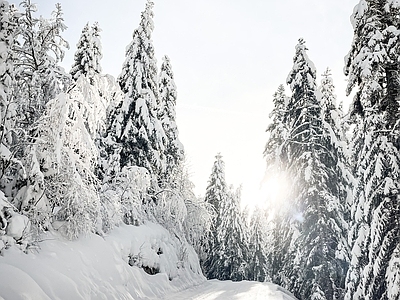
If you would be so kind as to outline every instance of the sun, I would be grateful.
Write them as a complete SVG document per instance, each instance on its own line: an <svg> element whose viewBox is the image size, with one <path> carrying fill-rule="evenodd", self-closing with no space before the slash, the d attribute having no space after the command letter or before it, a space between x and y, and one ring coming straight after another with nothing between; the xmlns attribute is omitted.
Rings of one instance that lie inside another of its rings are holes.
<svg viewBox="0 0 400 300"><path fill-rule="evenodd" d="M290 185L286 175L280 171L280 173L276 172L265 177L261 183L255 201L254 206L264 209L271 210L275 211L284 207L288 205L287 200L288 192L290 188Z"/></svg>

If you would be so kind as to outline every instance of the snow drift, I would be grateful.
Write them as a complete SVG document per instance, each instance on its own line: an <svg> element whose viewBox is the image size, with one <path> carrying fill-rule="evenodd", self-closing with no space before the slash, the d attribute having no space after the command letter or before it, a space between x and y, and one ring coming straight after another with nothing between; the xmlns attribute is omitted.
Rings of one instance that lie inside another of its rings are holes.
<svg viewBox="0 0 400 300"><path fill-rule="evenodd" d="M33 299L37 300L44 299L137 299L160 298L167 293L173 293L206 281L200 270L197 256L192 247L186 243L182 243L165 229L159 225L148 222L140 226L121 225L104 238L94 234L74 241L68 241L55 232L47 233L38 244L38 249L31 249L24 253L15 246L3 250L0 259L0 299ZM143 270L152 270L156 275L149 275Z"/></svg>

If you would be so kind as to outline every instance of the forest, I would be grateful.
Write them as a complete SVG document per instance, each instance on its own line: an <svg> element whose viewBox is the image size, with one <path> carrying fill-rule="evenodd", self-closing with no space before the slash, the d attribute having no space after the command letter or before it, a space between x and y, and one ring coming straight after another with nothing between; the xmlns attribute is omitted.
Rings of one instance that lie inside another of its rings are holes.
<svg viewBox="0 0 400 300"><path fill-rule="evenodd" d="M348 79L347 94L353 96L349 111L345 113L342 100L337 100L333 78L328 68L321 76L322 80L317 83L317 70L308 55L305 39L299 38L285 85L280 85L270 99L273 103L264 155L267 179L284 181L286 192L280 196L278 205L241 210L241 190L230 185L225 178L225 166L222 154L216 154L204 196L195 196L176 122L177 93L171 59L165 54L158 69L152 38L154 26L152 0L147 0L138 25L127 48L120 75L116 78L102 72L101 28L99 23L86 24L77 43L73 66L67 71L59 65L70 45L62 36L66 28L60 3L49 18L38 17L38 8L29 0L23 0L19 7L0 0L0 258L5 261L15 253L41 255L43 238L56 238L69 242L80 241L83 237L96 236L105 239L117 232L133 232L141 242L149 231L157 237L155 242L145 242L124 256L126 267L140 269L151 276L165 272L171 282L185 269L186 275L222 280L271 282L286 289L299 299L400 299L400 123L400 3L395 0L360 0L351 17L354 33L353 42L345 59L344 72Z"/></svg>

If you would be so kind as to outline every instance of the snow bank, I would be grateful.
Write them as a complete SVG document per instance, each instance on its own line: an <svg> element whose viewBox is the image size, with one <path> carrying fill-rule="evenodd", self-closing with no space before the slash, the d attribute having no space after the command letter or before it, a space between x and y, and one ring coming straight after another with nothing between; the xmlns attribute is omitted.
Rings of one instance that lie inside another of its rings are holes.
<svg viewBox="0 0 400 300"><path fill-rule="evenodd" d="M161 298L167 293L175 293L191 286L201 284L206 280L201 273L196 254L192 248L175 237L162 227L151 222L138 227L124 225L117 228L104 238L97 235L93 235L74 241L67 241L56 233L48 233L39 244L39 248L26 254L13 247L3 251L0 261L0 299L33 299L37 300L44 299L153 299ZM143 270L147 267L152 267L161 273L150 275Z"/></svg>

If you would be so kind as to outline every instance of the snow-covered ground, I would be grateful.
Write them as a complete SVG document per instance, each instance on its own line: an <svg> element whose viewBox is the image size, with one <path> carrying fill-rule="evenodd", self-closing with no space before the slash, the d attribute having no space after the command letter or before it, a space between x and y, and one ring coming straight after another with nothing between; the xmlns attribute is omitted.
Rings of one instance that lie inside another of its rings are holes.
<svg viewBox="0 0 400 300"><path fill-rule="evenodd" d="M199 285L177 293L171 293L162 299L169 300L223 300L221 299L232 300L246 299L257 300L291 300L296 299L292 294L277 285L270 283L264 283L244 281L240 282L209 280Z"/></svg>
<svg viewBox="0 0 400 300"><path fill-rule="evenodd" d="M39 248L29 250L26 255L14 246L3 250L0 259L0 300L6 300L83 299L191 299L293 299L278 286L267 283L206 281L201 273L196 254L192 248L175 237L162 227L151 222L138 227L123 225L115 229L106 237L93 235L74 241L67 241L56 233L47 233L38 244ZM153 275L146 274L140 266L157 269L161 272Z"/></svg>

